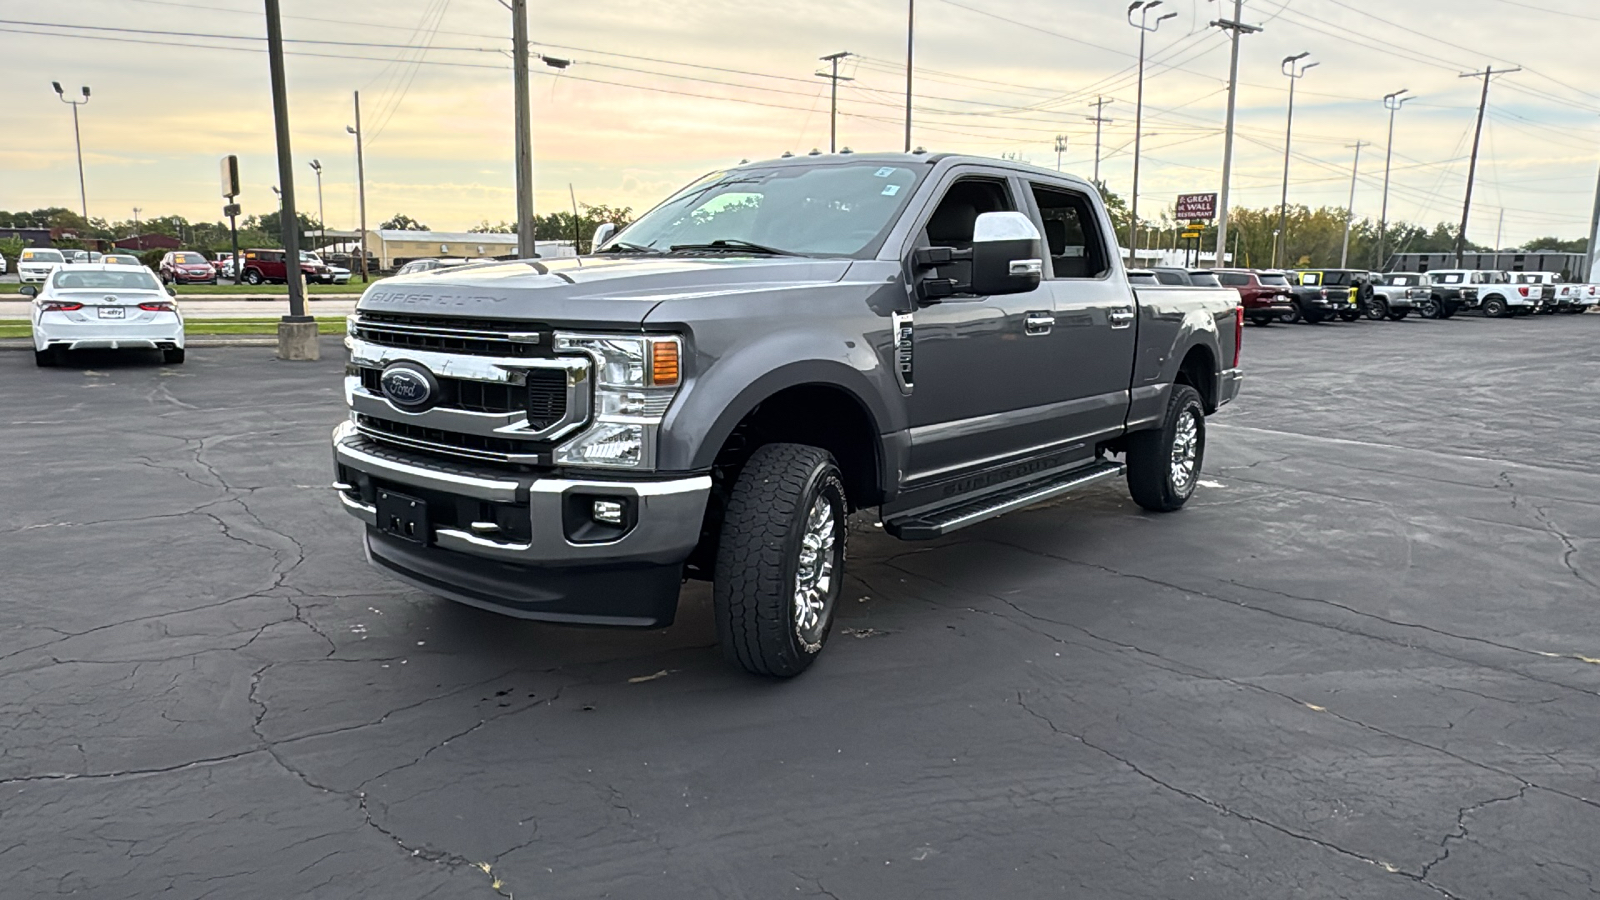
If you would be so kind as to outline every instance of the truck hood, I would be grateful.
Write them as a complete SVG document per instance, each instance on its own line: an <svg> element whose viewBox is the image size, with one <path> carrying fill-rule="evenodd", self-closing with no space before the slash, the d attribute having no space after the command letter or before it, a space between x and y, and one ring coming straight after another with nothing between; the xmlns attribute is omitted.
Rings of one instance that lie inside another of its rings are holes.
<svg viewBox="0 0 1600 900"><path fill-rule="evenodd" d="M762 292L839 281L849 269L851 260L722 256L693 257L631 256L622 255L521 261L464 266L385 279L369 288L358 303L358 310L536 321L563 325L638 327L660 303L680 298Z"/></svg>

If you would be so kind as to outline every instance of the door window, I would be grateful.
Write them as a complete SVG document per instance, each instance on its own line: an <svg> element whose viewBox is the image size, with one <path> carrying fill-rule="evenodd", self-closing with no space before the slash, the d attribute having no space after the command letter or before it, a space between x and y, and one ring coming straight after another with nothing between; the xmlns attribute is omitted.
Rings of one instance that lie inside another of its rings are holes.
<svg viewBox="0 0 1600 900"><path fill-rule="evenodd" d="M1017 207L1005 182L987 178L962 178L952 184L925 223L922 234L922 246L968 249L972 248L976 218L983 213L1017 211ZM971 261L956 261L939 267L938 277L952 279L959 284L969 284L971 280Z"/></svg>
<svg viewBox="0 0 1600 900"><path fill-rule="evenodd" d="M1033 184L1031 188L1035 202L1038 207L1051 264L1052 277L1057 279L1101 277L1108 270L1108 259L1088 198L1075 192Z"/></svg>

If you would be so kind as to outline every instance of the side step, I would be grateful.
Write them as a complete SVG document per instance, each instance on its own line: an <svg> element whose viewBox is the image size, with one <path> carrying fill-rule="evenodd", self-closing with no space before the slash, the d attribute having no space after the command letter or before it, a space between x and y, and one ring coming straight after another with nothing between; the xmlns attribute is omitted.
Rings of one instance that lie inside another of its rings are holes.
<svg viewBox="0 0 1600 900"><path fill-rule="evenodd" d="M1017 510L1099 482L1124 475L1125 467L1122 463L1105 461L1082 468L1014 485L997 492L973 498L969 495L955 498L949 505L916 510L885 519L882 525L889 534L903 540L925 540L935 538L967 526Z"/></svg>

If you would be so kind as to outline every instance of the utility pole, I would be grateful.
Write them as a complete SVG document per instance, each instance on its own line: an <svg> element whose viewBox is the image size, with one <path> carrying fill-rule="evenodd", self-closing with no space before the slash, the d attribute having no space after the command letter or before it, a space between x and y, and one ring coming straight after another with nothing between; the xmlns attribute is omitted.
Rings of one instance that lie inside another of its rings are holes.
<svg viewBox="0 0 1600 900"><path fill-rule="evenodd" d="M52 82L53 89L60 100L72 106L75 142L80 185L80 199L82 216L87 220L86 192L81 144L81 135L79 127L78 107L89 102L91 92L88 86L81 86L81 100L72 100L67 98L59 82Z"/></svg>
<svg viewBox="0 0 1600 900"><path fill-rule="evenodd" d="M1068 148L1068 144L1069 140L1067 135L1056 135L1054 145L1055 151L1057 154L1057 171L1062 172L1062 155Z"/></svg>
<svg viewBox="0 0 1600 900"><path fill-rule="evenodd" d="M510 0L513 22L513 56L515 119L515 152L514 156L516 191L518 250L519 258L529 259L537 256L534 230L533 171L530 106L529 63L529 49L527 29L527 0Z"/></svg>
<svg viewBox="0 0 1600 900"><path fill-rule="evenodd" d="M142 239L140 235L139 215L142 208L136 207L132 208L135 229L134 234L136 249L143 250L142 243Z"/></svg>
<svg viewBox="0 0 1600 900"><path fill-rule="evenodd" d="M1486 108L1490 84L1495 74L1508 74L1521 71L1520 67L1497 72L1490 65L1483 72L1467 73L1458 77L1465 78L1483 77L1483 85L1477 115L1462 217L1455 245L1455 263L1458 268L1462 265L1473 190L1483 122Z"/></svg>
<svg viewBox="0 0 1600 900"><path fill-rule="evenodd" d="M915 0L908 0L908 17L906 71L905 131L904 151L909 153L912 148L911 137L912 117L914 43Z"/></svg>
<svg viewBox="0 0 1600 900"><path fill-rule="evenodd" d="M356 140L356 147L358 178L358 192L360 237L358 241L360 260L360 275L363 283L368 283L368 274L366 240L367 231L364 180L364 156L363 152L359 98L359 91L354 91L354 104L355 126L347 126L347 133L354 135Z"/></svg>
<svg viewBox="0 0 1600 900"><path fill-rule="evenodd" d="M1494 249L1497 256L1502 248L1502 243L1504 216L1504 210L1502 207L1499 211L1495 245Z"/></svg>
<svg viewBox="0 0 1600 900"><path fill-rule="evenodd" d="M313 159L309 164L316 174L318 203L319 207L319 249L326 245L325 232L325 224L321 175L322 167L319 160Z"/></svg>
<svg viewBox="0 0 1600 900"><path fill-rule="evenodd" d="M1600 262L1600 245L1600 221L1600 183L1597 183L1596 198L1592 216L1584 278L1587 283L1595 284L1600 273L1596 271Z"/></svg>
<svg viewBox="0 0 1600 900"><path fill-rule="evenodd" d="M1224 155L1216 243L1217 251L1213 267L1224 267L1224 253L1227 242L1229 226L1229 205L1235 122L1236 98L1237 93L1240 37L1245 34L1254 34L1262 31L1261 27L1246 25L1242 22L1242 0L1234 0L1234 19L1219 19L1209 24L1231 32L1231 52L1229 84L1225 131Z"/></svg>
<svg viewBox="0 0 1600 900"><path fill-rule="evenodd" d="M285 253L287 287L289 296L289 314L281 319L278 326L278 358L288 360L314 360L320 357L315 319L306 314L304 281L300 265L298 223L293 190L293 167L285 76L279 0L265 0L269 66L281 195L280 223Z"/></svg>
<svg viewBox="0 0 1600 900"><path fill-rule="evenodd" d="M837 153L837 105L838 83L842 81L853 81L851 77L840 76L838 72L840 60L854 55L847 51L843 51L821 57L820 60L831 63L831 72L815 72L816 76L830 79L831 83L830 114L830 153Z"/></svg>
<svg viewBox="0 0 1600 900"><path fill-rule="evenodd" d="M1156 7L1162 5L1163 0L1136 0L1127 10L1128 23L1140 30L1138 62L1138 80L1136 110L1136 121L1133 164L1133 181L1130 199L1130 261L1136 260L1139 225L1138 212L1138 196L1142 141L1142 106L1146 39L1149 34L1155 32L1163 21L1176 17L1177 13L1168 13L1158 17L1153 24L1147 21L1147 14ZM1132 17L1135 10L1140 13L1140 20L1136 23Z"/></svg>
<svg viewBox="0 0 1600 900"><path fill-rule="evenodd" d="M1380 269L1387 270L1387 261L1384 255L1387 220L1387 209L1389 194L1395 119L1395 114L1405 104L1416 97L1402 96L1410 92L1407 88L1384 96L1384 105L1390 112L1385 164L1384 184L1380 220L1380 226L1375 264Z"/></svg>
<svg viewBox="0 0 1600 900"><path fill-rule="evenodd" d="M1284 168L1278 237L1274 247L1273 264L1275 268L1281 267L1279 263L1279 249L1287 258L1287 193L1289 173L1295 88L1296 83L1310 69L1320 64L1315 62L1301 65L1302 61L1310 55L1308 51L1284 59L1281 64L1283 74L1290 79L1290 84L1284 158Z"/></svg>
<svg viewBox="0 0 1600 900"><path fill-rule="evenodd" d="M1359 141L1354 145L1355 155L1352 170L1351 185L1341 253L1340 268L1345 268L1348 261L1348 255L1350 234L1353 217L1353 207L1356 189L1360 155L1361 149L1365 142Z"/></svg>
<svg viewBox="0 0 1600 900"><path fill-rule="evenodd" d="M1094 167L1094 182L1098 185L1100 181L1101 137L1101 125L1114 122L1114 120L1103 117L1103 107L1115 101L1099 96L1096 102L1088 104L1096 108L1096 115L1085 119L1095 123L1096 129Z"/></svg>

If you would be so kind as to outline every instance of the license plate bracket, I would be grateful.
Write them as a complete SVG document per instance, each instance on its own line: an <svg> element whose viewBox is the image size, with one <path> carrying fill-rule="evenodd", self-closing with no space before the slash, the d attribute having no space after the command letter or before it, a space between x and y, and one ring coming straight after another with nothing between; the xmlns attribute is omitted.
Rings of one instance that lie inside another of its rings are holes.
<svg viewBox="0 0 1600 900"><path fill-rule="evenodd" d="M430 533L426 501L380 488L377 492L375 505L379 529L385 533L401 539L424 545L429 543Z"/></svg>
<svg viewBox="0 0 1600 900"><path fill-rule="evenodd" d="M125 311L123 307L117 306L103 306L98 308L98 317L102 319L120 319L125 318Z"/></svg>

